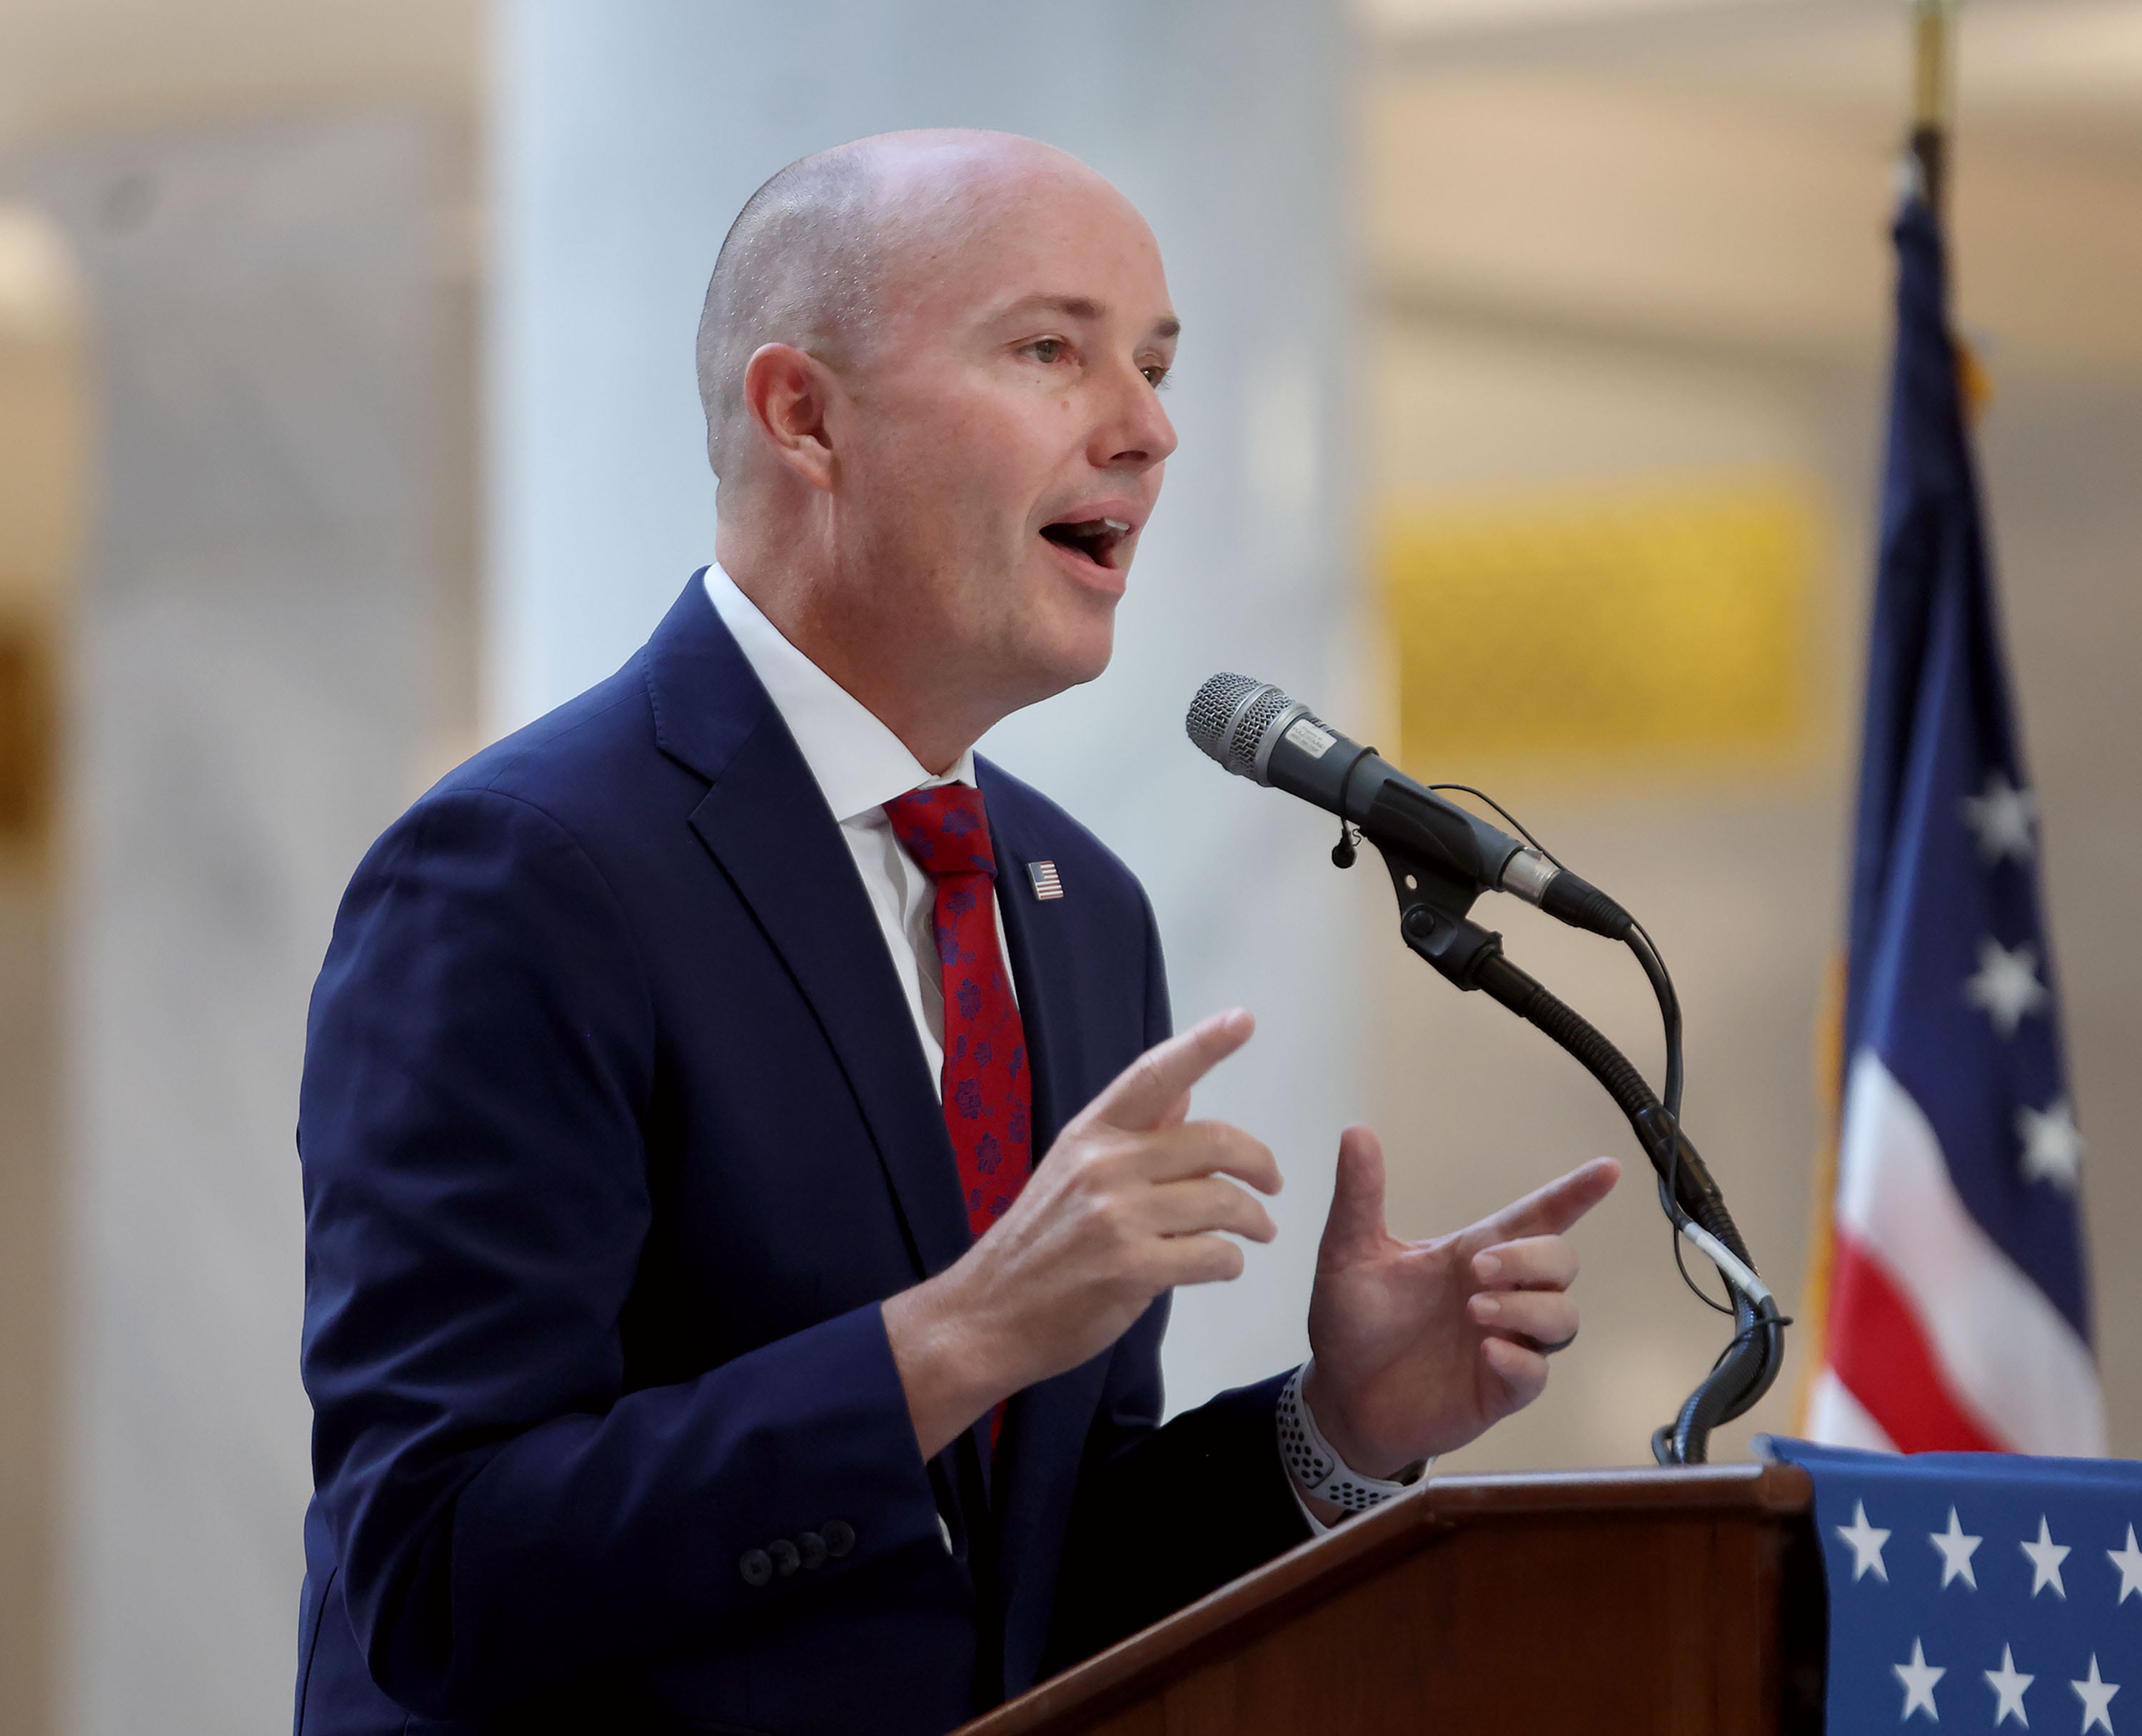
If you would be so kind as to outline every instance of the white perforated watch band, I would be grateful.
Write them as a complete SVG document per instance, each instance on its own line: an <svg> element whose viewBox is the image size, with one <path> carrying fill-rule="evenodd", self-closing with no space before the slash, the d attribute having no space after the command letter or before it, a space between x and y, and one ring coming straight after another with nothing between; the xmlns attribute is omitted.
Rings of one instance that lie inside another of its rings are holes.
<svg viewBox="0 0 2142 1736"><path fill-rule="evenodd" d="M1296 1369L1282 1389L1276 1412L1280 1452L1292 1481L1304 1495L1331 1502L1347 1512L1360 1512L1379 1505L1420 1481L1433 1461L1425 1459L1407 1467L1398 1480L1369 1477L1349 1467L1324 1437L1301 1394L1314 1358Z"/></svg>

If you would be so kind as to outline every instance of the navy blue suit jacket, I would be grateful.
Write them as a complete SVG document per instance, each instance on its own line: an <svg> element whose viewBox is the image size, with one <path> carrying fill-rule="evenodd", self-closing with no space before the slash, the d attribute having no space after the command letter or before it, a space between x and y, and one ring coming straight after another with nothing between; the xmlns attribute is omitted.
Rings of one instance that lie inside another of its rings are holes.
<svg viewBox="0 0 2142 1736"><path fill-rule="evenodd" d="M694 578L643 651L612 680L478 756L426 795L373 848L347 893L311 1006L299 1124L308 1233L303 1375L316 1413L296 1714L302 1736L553 1729L936 1733L1305 1537L1276 1458L1269 1382L1159 1426L1164 1297L1108 1352L1014 1398L993 1465L971 1432L930 1463L920 1457L878 1306L970 1245L952 1152L907 1004L846 846L787 730ZM1005 882L1004 921L1034 1069L1036 1150L1169 1024L1161 951L1142 888L1101 843L1031 789L985 761L980 774ZM1019 865L1047 858L1061 871L1062 900L1033 900Z"/></svg>

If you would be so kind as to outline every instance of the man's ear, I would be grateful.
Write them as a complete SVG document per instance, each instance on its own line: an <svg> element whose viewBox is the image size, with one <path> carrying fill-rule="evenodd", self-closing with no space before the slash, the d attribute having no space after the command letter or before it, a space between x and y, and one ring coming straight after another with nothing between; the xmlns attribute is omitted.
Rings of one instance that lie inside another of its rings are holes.
<svg viewBox="0 0 2142 1736"><path fill-rule="evenodd" d="M794 346L778 343L763 345L751 356L744 373L743 397L745 410L758 436L770 443L774 457L806 484L823 492L832 486L833 453L826 423L832 383L823 363Z"/></svg>

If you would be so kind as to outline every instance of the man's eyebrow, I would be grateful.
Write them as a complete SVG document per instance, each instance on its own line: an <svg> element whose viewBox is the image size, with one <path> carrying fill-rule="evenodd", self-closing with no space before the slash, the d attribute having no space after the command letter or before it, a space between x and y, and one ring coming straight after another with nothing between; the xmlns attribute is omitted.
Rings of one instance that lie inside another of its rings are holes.
<svg viewBox="0 0 2142 1736"><path fill-rule="evenodd" d="M1108 312L1104 305L1088 297L1043 294L1027 295L1004 309L999 317L1008 319L1031 313L1056 313L1073 319L1092 321L1101 319Z"/></svg>
<svg viewBox="0 0 2142 1736"><path fill-rule="evenodd" d="M1104 304L1084 296L1040 294L1025 297L1005 308L998 317L1007 320L1029 313L1048 312L1059 314L1069 319L1083 321L1097 321L1105 317L1108 310ZM1182 325L1177 317L1168 314L1155 323L1151 336L1160 340L1172 340L1179 335Z"/></svg>

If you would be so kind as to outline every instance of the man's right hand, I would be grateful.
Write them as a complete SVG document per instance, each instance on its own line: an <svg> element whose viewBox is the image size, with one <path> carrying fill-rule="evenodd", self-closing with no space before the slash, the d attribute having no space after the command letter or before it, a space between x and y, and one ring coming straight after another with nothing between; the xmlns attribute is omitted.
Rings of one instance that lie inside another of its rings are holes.
<svg viewBox="0 0 2142 1736"><path fill-rule="evenodd" d="M1243 1269L1243 1253L1220 1231L1268 1243L1277 1229L1265 1209L1238 1181L1271 1195L1282 1182L1271 1151L1249 1135L1223 1122L1186 1120L1192 1087L1213 1066L1242 1046L1255 1029L1252 1016L1240 1009L1215 1016L1141 1056L1064 1128L1010 1208L955 1264L884 1303L883 1317L923 1457L932 1457L1001 1399L1095 1357L1123 1333L1160 1293L1175 1285L1233 1279Z"/></svg>

